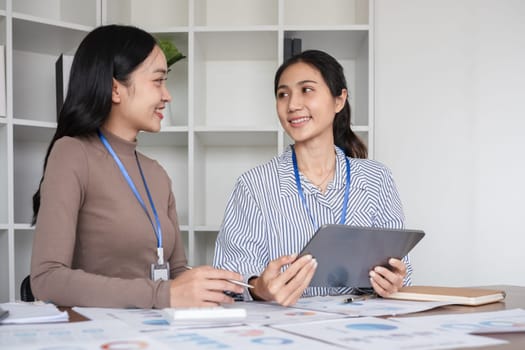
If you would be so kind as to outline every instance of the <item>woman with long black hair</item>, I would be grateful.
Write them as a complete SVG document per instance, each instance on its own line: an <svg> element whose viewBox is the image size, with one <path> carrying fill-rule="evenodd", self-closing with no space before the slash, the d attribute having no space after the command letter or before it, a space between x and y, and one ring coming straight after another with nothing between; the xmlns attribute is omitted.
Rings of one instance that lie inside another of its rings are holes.
<svg viewBox="0 0 525 350"><path fill-rule="evenodd" d="M64 306L126 307L155 308L182 306L208 306L234 302L224 291L241 292L242 288L226 280L242 278L239 274L204 266L189 270L178 225L175 201L168 175L158 162L136 151L136 138L139 131L159 132L165 104L172 100L165 84L168 70L165 57L152 35L132 26L109 25L97 28L88 34L77 49L71 69L67 96L59 116L56 132L49 146L44 163L44 171L39 188L33 197L35 231L31 267L31 284L35 298Z"/></svg>

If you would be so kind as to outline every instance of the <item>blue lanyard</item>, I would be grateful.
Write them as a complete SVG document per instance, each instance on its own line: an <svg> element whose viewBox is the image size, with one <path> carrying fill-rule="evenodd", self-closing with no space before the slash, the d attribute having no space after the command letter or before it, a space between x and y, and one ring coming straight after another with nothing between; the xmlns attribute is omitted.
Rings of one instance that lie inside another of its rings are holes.
<svg viewBox="0 0 525 350"><path fill-rule="evenodd" d="M310 210L305 198L301 183L300 178L295 150L292 144L292 157L294 172L298 193L302 201L304 207L305 207L315 230L319 229L316 221ZM346 167L346 177L345 190L340 224L345 224L346 215L348 204L350 188L350 179L351 181L350 172L350 164L348 159L345 155Z"/></svg>
<svg viewBox="0 0 525 350"><path fill-rule="evenodd" d="M139 162L136 152L135 151L135 156L137 163L148 197L155 218L156 226L153 222L149 214L145 204L141 196L124 166L118 156L113 149L104 135L98 129L98 134L100 139L117 164L121 172L147 216L149 220L153 227L155 234L157 238L157 248L162 250L162 232L159 218L144 175ZM159 260L161 257L159 253Z"/></svg>

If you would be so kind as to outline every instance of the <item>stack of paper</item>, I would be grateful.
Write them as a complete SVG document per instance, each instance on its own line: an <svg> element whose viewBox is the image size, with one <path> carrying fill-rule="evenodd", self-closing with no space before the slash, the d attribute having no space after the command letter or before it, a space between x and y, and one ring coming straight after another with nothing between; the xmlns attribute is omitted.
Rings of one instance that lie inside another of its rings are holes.
<svg viewBox="0 0 525 350"><path fill-rule="evenodd" d="M6 303L0 304L1 308L9 311L9 316L0 322L0 324L17 324L40 323L63 322L68 322L69 317L67 312L58 310L56 306L52 304L48 304L40 302L31 303L21 302L15 303Z"/></svg>

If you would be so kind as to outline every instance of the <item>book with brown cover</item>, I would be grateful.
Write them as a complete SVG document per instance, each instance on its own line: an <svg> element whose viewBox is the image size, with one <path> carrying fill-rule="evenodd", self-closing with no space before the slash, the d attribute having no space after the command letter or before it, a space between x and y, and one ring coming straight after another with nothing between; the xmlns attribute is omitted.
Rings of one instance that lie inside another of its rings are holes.
<svg viewBox="0 0 525 350"><path fill-rule="evenodd" d="M456 287L428 286L408 286L400 288L399 292L391 294L386 298L402 300L429 301L440 301L453 303L453 304L474 306L486 304L499 301L505 299L505 291L501 290L476 288Z"/></svg>

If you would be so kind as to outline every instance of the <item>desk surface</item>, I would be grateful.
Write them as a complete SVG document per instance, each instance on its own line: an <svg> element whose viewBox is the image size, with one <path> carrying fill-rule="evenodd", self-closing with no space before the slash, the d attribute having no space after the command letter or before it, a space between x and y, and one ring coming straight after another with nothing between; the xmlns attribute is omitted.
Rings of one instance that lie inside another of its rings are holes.
<svg viewBox="0 0 525 350"><path fill-rule="evenodd" d="M400 317L425 316L448 314L460 314L476 312L481 312L498 311L508 309L522 308L525 309L525 287L501 285L495 286L487 286L483 288L502 289L508 294L503 302L498 302L480 306L460 306L456 305L448 306L444 306L436 309L418 313L414 313ZM521 350L525 349L525 333L508 333L506 334L491 334L487 336L508 341L510 343L497 346L490 346L479 348L485 350ZM71 322L85 321L87 319L69 308L60 308L69 312ZM478 349L476 348L468 348L471 349Z"/></svg>
<svg viewBox="0 0 525 350"><path fill-rule="evenodd" d="M460 314L476 312L482 312L499 311L507 309L513 309L520 308L525 309L525 287L502 285L495 286L486 286L485 288L504 290L507 294L505 300L503 301L480 306L457 306L459 305L444 306L433 310L401 316L399 317L425 316L448 314ZM503 334L499 334L491 334L487 336L508 341L510 343L497 346L490 346L479 348L485 350L521 350L525 349L525 333L509 333ZM478 349L476 348L468 348L471 349Z"/></svg>

